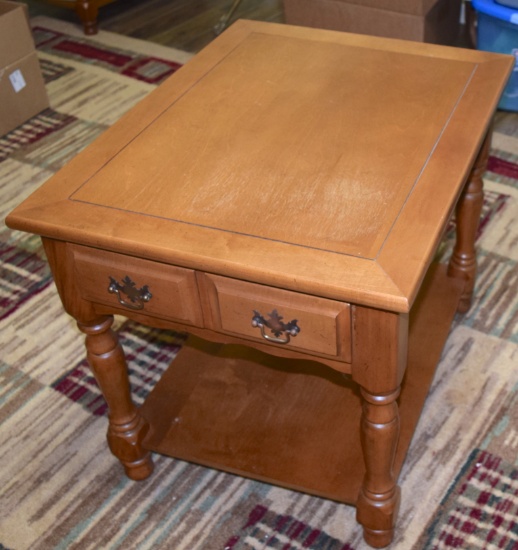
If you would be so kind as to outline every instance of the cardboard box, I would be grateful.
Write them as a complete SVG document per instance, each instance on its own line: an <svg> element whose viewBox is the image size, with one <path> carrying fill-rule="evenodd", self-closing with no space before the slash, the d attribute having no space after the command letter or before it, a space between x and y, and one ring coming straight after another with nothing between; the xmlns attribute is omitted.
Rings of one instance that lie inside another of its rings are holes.
<svg viewBox="0 0 518 550"><path fill-rule="evenodd" d="M5 134L12 130L49 106L49 102L39 64L31 31L28 20L28 11L26 6L16 2L0 0L0 136Z"/></svg>
<svg viewBox="0 0 518 550"><path fill-rule="evenodd" d="M296 25L323 28L355 33L441 44L454 44L460 32L460 16L461 0L284 0L284 7L286 23Z"/></svg>

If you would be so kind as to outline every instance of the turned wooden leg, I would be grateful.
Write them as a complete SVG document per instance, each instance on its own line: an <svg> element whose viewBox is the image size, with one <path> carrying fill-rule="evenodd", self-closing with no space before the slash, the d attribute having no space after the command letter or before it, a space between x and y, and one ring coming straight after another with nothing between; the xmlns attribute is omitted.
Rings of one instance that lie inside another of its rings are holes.
<svg viewBox="0 0 518 550"><path fill-rule="evenodd" d="M97 27L98 9L97 5L95 0L76 0L75 5L75 10L82 22L84 27L84 33L87 35L95 35L98 31Z"/></svg>
<svg viewBox="0 0 518 550"><path fill-rule="evenodd" d="M394 528L400 501L400 490L397 485L393 470L393 465L398 442L400 425L397 401L400 389L385 395L372 395L361 387L362 401L361 440L366 468L366 472L357 504L357 521L363 525L365 539L368 544L377 548L382 548L390 544L394 535Z"/></svg>
<svg viewBox="0 0 518 550"><path fill-rule="evenodd" d="M455 277L463 277L466 282L458 307L458 312L465 312L470 308L476 277L476 257L475 242L483 204L483 175L486 169L491 139L491 132L489 132L484 142L471 173L457 204L456 211L456 242L453 253L448 266L448 275Z"/></svg>
<svg viewBox="0 0 518 550"><path fill-rule="evenodd" d="M153 472L153 463L149 452L142 447L142 440L148 430L147 422L141 417L131 399L130 389L126 363L124 353L116 335L111 328L113 321L113 316L106 316L88 324L78 322L79 329L86 334L87 359L109 407L109 427L107 437L111 452L122 462L128 477L134 480L141 480L146 478Z"/></svg>
<svg viewBox="0 0 518 550"><path fill-rule="evenodd" d="M394 471L394 462L399 439L400 423L397 400L407 363L408 347L408 314L398 314L365 307L353 306L353 356L352 373L353 379L360 386L362 401L362 411L360 434L365 466L365 472L357 502L357 520L363 527L365 541L373 547L381 548L388 545L392 541L400 502L400 492Z"/></svg>

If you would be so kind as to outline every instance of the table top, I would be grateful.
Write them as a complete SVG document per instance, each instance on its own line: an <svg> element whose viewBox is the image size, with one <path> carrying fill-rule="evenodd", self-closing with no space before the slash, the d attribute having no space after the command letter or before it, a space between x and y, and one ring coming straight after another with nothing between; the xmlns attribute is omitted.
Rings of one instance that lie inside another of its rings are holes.
<svg viewBox="0 0 518 550"><path fill-rule="evenodd" d="M266 284L397 311L409 311L486 131L514 61L510 56L242 20L230 28L86 149L9 216L9 226L46 236Z"/></svg>

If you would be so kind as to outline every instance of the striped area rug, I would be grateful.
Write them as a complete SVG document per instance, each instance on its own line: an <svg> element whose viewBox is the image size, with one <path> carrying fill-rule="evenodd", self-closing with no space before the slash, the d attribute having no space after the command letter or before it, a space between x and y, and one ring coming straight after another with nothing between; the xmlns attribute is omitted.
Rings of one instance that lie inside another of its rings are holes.
<svg viewBox="0 0 518 550"><path fill-rule="evenodd" d="M350 507L156 455L156 472L146 482L130 482L105 446L106 407L84 360L83 339L70 318L63 312L37 237L11 231L2 224L0 231L0 443L0 550L94 549L252 550L261 549L360 550L366 548ZM518 114L499 113L485 184L487 192L478 240L480 273L471 312L456 319L400 479L403 496L394 548L402 550L518 548L518 140ZM52 107L0 140L0 206L3 218L18 203L189 58L185 53L103 32L89 40L70 25L40 17L32 22ZM118 317L117 328L129 360L135 401L140 404L183 344L184 335L152 330ZM448 261L453 234L450 230L441 249L441 261Z"/></svg>

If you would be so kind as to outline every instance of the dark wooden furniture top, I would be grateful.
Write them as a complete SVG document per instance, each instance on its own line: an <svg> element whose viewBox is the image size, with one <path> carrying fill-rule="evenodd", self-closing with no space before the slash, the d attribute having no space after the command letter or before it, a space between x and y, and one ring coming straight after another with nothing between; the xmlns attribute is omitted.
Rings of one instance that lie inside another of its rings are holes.
<svg viewBox="0 0 518 550"><path fill-rule="evenodd" d="M48 3L62 8L73 9L78 16L83 26L84 34L89 35L95 35L98 31L98 21L99 8L104 6L113 2L115 0L43 0Z"/></svg>

